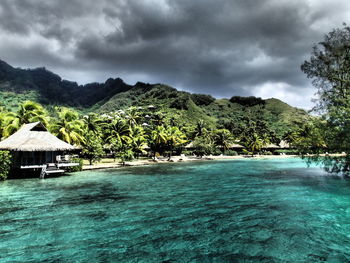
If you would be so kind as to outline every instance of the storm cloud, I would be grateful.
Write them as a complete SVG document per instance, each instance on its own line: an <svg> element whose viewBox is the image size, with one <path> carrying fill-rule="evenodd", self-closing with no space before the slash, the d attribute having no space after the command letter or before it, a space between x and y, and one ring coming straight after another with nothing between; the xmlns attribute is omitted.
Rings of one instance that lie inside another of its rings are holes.
<svg viewBox="0 0 350 263"><path fill-rule="evenodd" d="M321 40L325 34L335 27L341 27L343 22L348 22L350 3L344 0L307 0L288 1L284 0L204 0L198 1L176 0L116 0L63 0L59 1L43 0L1 0L0 5L0 58L15 66L27 68L43 66L67 79L85 83L93 81L103 81L109 77L120 77L132 85L137 81L168 84L176 88L193 92L211 94L217 97L230 97L234 95L256 95L264 98L277 97L295 106L309 108L315 90L300 70L300 65L310 54L312 46Z"/></svg>

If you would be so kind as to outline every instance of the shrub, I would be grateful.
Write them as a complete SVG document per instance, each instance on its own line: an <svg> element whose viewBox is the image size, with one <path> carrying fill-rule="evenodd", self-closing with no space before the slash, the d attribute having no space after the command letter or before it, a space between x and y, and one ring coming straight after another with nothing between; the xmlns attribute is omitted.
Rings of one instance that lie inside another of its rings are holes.
<svg viewBox="0 0 350 263"><path fill-rule="evenodd" d="M210 104L215 101L215 98L211 97L213 96L202 94L191 94L191 98L196 105L200 106L204 105L206 106Z"/></svg>
<svg viewBox="0 0 350 263"><path fill-rule="evenodd" d="M74 163L79 163L79 166L77 166L69 167L67 170L67 172L75 172L82 171L83 161L83 159L81 158L73 158L71 161Z"/></svg>
<svg viewBox="0 0 350 263"><path fill-rule="evenodd" d="M5 180L9 174L11 167L11 156L10 152L6 151L0 151L0 180Z"/></svg>
<svg viewBox="0 0 350 263"><path fill-rule="evenodd" d="M226 152L225 150L225 155L230 156L237 156L238 154L236 151L232 150L227 150Z"/></svg>
<svg viewBox="0 0 350 263"><path fill-rule="evenodd" d="M266 101L258 97L251 96L249 97L233 96L230 100L231 103L236 103L245 106L265 105Z"/></svg>

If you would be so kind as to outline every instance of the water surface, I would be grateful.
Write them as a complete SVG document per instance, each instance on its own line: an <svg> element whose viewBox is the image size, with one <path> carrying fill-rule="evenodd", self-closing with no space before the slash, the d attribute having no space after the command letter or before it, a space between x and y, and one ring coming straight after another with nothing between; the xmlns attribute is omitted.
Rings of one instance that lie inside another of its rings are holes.
<svg viewBox="0 0 350 263"><path fill-rule="evenodd" d="M300 159L273 159L269 160L242 160L158 165L111 170L82 172L75 175L43 180L11 180L0 183L0 262L213 262L350 262L350 182L339 177L329 176L318 167L308 167Z"/></svg>

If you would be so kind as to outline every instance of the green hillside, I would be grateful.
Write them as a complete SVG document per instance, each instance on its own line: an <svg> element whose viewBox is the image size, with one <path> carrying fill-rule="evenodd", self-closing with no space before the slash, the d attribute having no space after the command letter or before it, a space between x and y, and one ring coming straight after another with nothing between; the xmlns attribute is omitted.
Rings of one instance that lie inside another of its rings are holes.
<svg viewBox="0 0 350 263"><path fill-rule="evenodd" d="M296 126L300 126L309 116L305 111L291 106L277 99L271 99L263 100L259 98L251 97L244 98L238 97L234 97L230 99L216 99L209 95L196 94L180 91L165 85L153 85L137 83L134 87L127 91L115 95L105 103L98 108L98 112L111 112L117 109L125 109L131 106L135 106L146 107L152 105L159 111L172 116L180 126L184 126L189 124L194 125L201 119L209 126L217 126L231 130L233 132L247 116L252 119L258 119L266 121L271 129L280 137L288 130Z"/></svg>
<svg viewBox="0 0 350 263"><path fill-rule="evenodd" d="M59 76L51 72L44 68L28 69L24 69L14 68L5 62L0 60L0 94L2 98L7 98L1 102L10 107L14 107L22 101L28 99L33 99L45 105L64 105L83 109L93 106L98 103L102 103L118 93L129 90L131 86L126 84L119 78L114 79L110 78L104 83L91 83L84 85L79 85L75 82L64 80Z"/></svg>
<svg viewBox="0 0 350 263"><path fill-rule="evenodd" d="M91 112L106 113L135 106L145 108L153 106L157 112L169 117L180 126L194 126L201 119L209 127L225 128L234 133L239 133L239 128L247 119L266 121L269 127L278 137L282 137L284 133L296 126L301 126L309 116L305 111L291 106L277 99L270 99L264 100L254 97L243 97L235 96L229 99L216 99L209 95L188 93L162 84L147 84L139 82L133 86L126 84L119 78L114 79L110 78L104 83L92 83L84 85L79 85L75 82L63 80L57 75L43 68L31 69L17 69L0 60L0 92L1 104L10 110L14 109L22 102L26 100L36 101L47 107L58 105L68 106L77 109L82 112Z"/></svg>

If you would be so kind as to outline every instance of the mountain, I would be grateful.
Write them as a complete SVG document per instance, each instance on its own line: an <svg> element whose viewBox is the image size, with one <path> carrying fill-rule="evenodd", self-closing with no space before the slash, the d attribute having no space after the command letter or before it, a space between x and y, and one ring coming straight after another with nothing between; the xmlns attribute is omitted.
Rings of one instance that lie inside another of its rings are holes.
<svg viewBox="0 0 350 263"><path fill-rule="evenodd" d="M296 125L300 126L310 117L306 111L291 106L275 98L264 100L260 98L252 97L244 97L234 96L230 99L216 99L210 95L200 94L192 94L188 92L178 91L174 88L164 85L159 84L153 85L141 83L137 83L134 87L127 91L116 94L98 108L97 112L110 112L132 106L139 106L145 108L151 105L168 115L173 117L178 125L184 126L197 123L200 118L211 126L220 126L232 130L247 116L252 119L266 120L270 127L278 136L282 136L286 131Z"/></svg>
<svg viewBox="0 0 350 263"><path fill-rule="evenodd" d="M24 69L14 68L3 61L0 61L0 95L4 97L3 103L12 108L16 106L20 102L27 99L34 100L46 105L54 104L67 106L87 108L108 99L118 93L126 91L133 87L126 84L119 78L114 79L110 78L104 83L91 83L84 85L79 85L75 82L64 80L59 76L51 72L44 68L28 69Z"/></svg>
<svg viewBox="0 0 350 263"><path fill-rule="evenodd" d="M196 124L199 120L203 120L211 127L224 127L231 130L246 117L265 120L276 134L280 136L293 126L302 124L310 117L305 111L291 106L277 99L272 98L265 100L254 97L244 97L234 96L229 99L216 99L210 95L200 94L192 94L188 92L180 91L166 85L158 84L147 84L139 82L132 86L125 83L119 78L110 78L104 83L91 83L84 85L79 85L75 82L64 80L59 76L43 68L29 69L15 68L0 60L0 94L2 105L12 110L25 100L33 100L47 106L60 105L73 107L83 112L89 112L93 111L101 113L110 112L127 108L131 106L145 107L154 106L156 110L172 117L174 122L180 125Z"/></svg>

